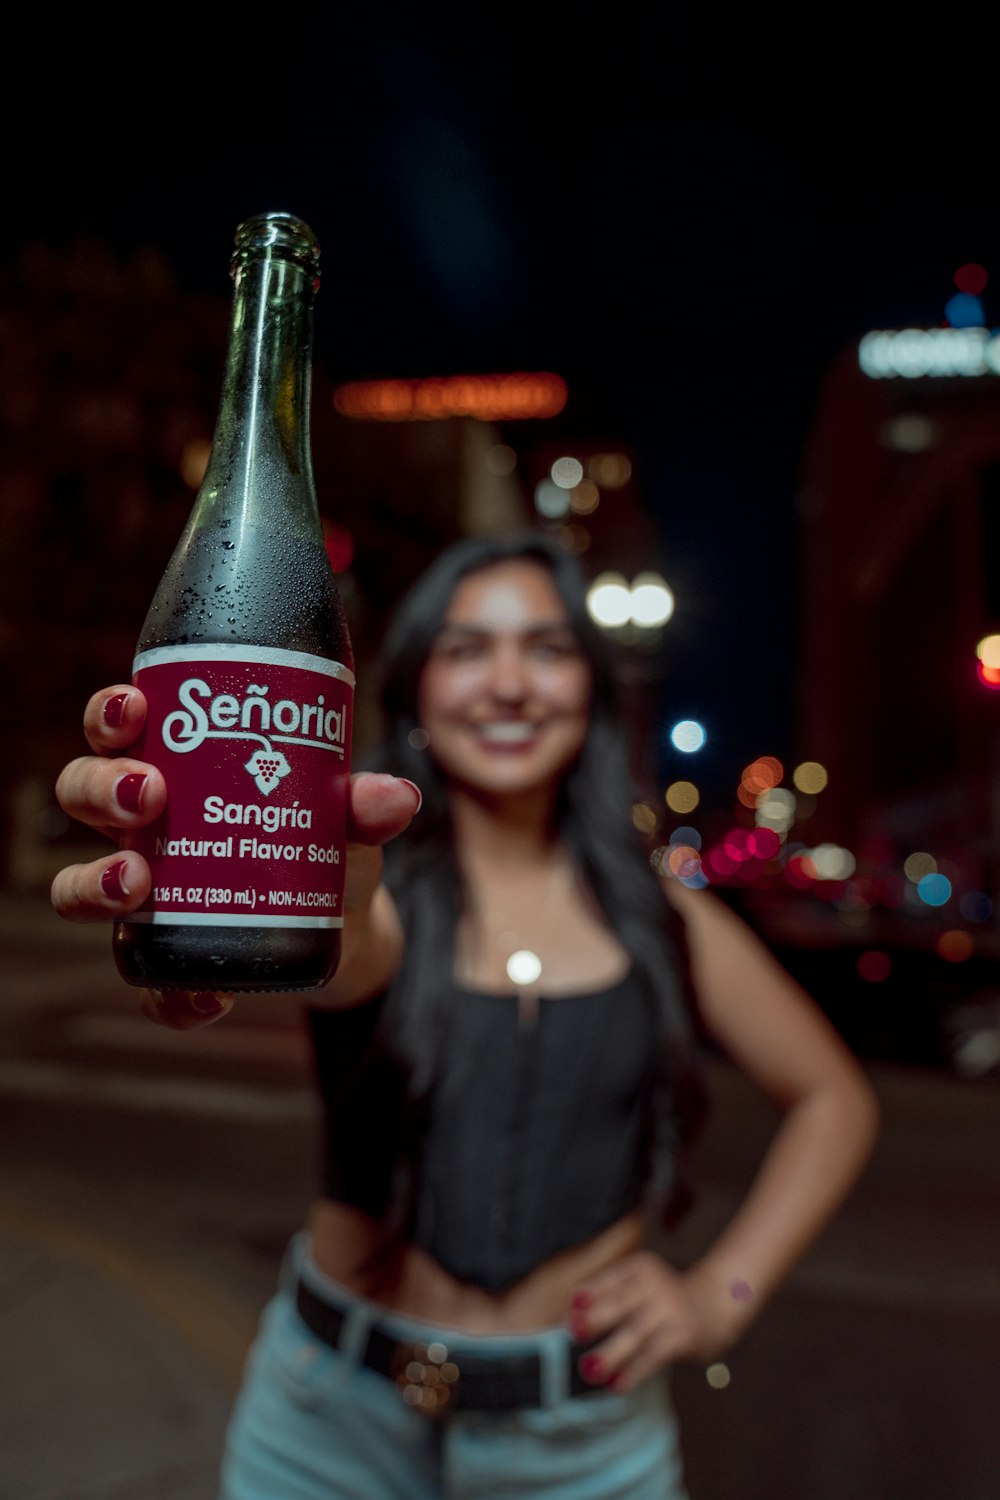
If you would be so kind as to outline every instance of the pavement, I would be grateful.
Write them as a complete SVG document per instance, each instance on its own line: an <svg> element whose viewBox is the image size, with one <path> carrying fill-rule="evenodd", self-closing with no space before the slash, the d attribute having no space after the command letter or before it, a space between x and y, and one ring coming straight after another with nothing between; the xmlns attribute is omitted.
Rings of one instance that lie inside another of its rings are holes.
<svg viewBox="0 0 1000 1500"><path fill-rule="evenodd" d="M0 1175L0 1500L213 1500L226 1419L259 1310L271 1289L287 1233L297 1227L312 1186L315 1112L302 1037L292 1018L253 996L237 1020L186 1038L182 1061L177 1038L134 1016L134 994L115 981L106 934L54 922L39 902L0 896L4 1001L0 1025L0 1114L7 1146ZM843 1211L741 1345L728 1357L729 1387L710 1387L699 1367L681 1367L675 1384L694 1500L996 1500L1000 1437L994 1414L1000 1382L1000 1276L996 1254L1000 1088L882 1063L870 1070L885 1111L883 1137L871 1169ZM698 1158L701 1193L670 1251L681 1264L716 1231L739 1201L773 1125L773 1114L725 1064L710 1069L713 1115Z"/></svg>

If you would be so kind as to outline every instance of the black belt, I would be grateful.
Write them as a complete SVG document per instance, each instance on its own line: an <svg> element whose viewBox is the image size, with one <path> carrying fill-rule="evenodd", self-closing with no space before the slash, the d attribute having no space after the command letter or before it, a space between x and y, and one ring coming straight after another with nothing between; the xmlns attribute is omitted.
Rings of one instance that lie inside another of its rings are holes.
<svg viewBox="0 0 1000 1500"><path fill-rule="evenodd" d="M456 1410L495 1410L542 1406L542 1361L538 1352L491 1357L449 1350L443 1342L398 1341L375 1323L369 1329L366 1346L360 1356L360 1364L395 1382L407 1404L431 1416ZM296 1295L297 1310L303 1322L321 1341L338 1348L347 1316L299 1280ZM586 1383L578 1372L578 1360L590 1346L569 1342L567 1350L569 1394L576 1396L599 1394L603 1388Z"/></svg>

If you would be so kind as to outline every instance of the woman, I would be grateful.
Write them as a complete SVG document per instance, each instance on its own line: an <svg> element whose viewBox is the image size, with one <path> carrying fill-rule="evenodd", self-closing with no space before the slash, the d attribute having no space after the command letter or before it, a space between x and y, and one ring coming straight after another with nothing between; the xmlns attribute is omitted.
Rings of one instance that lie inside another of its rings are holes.
<svg viewBox="0 0 1000 1500"><path fill-rule="evenodd" d="M290 1250L281 1290L266 1313L231 1425L222 1485L227 1500L538 1495L676 1500L685 1494L667 1378L674 1360L718 1356L742 1334L851 1188L874 1143L876 1103L861 1070L818 1010L725 903L652 874L631 828L626 756L604 644L588 618L577 564L540 534L523 537L464 541L442 555L402 604L383 650L386 740L374 772L355 776L342 964L330 986L307 999L327 1117L324 1193ZM677 1154L693 1118L693 1038L701 1027L783 1111L782 1123L739 1212L693 1265L678 1271L647 1246L647 1230L678 1189ZM84 723L93 754L66 767L57 790L66 812L112 833L153 819L164 804L162 777L126 754L144 718L141 695L118 686L94 695ZM52 887L55 908L72 920L112 919L142 902L150 874L132 852L61 872ZM204 1025L230 1008L228 996L145 995L148 1012L173 1026ZM115 788L144 774L138 813L120 806Z"/></svg>

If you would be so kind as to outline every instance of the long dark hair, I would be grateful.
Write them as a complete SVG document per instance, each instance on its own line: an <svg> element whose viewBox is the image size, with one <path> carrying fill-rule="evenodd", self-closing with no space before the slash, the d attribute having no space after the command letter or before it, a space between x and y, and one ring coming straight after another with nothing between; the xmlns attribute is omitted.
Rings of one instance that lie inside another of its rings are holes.
<svg viewBox="0 0 1000 1500"><path fill-rule="evenodd" d="M408 778L420 785L424 805L406 834L385 848L385 875L406 935L404 956L384 1009L383 1038L403 1062L408 1076L411 1111L401 1144L400 1171L389 1222L402 1234L412 1189L415 1150L419 1150L421 1103L430 1088L453 989L441 966L452 961L456 923L465 905L462 874L456 857L447 788L421 733L417 705L419 680L458 584L469 573L512 560L536 562L549 572L593 677L590 725L581 753L564 778L556 808L556 829L645 984L657 1016L659 1041L650 1156L660 1167L649 1183L667 1218L675 1218L685 1193L675 1171L678 1146L692 1135L704 1103L695 1062L695 1028L683 923L663 894L630 815L633 798L627 739L611 651L586 608L586 581L576 558L542 532L512 535L472 537L451 545L421 576L397 608L382 645L380 685L385 736L369 767Z"/></svg>

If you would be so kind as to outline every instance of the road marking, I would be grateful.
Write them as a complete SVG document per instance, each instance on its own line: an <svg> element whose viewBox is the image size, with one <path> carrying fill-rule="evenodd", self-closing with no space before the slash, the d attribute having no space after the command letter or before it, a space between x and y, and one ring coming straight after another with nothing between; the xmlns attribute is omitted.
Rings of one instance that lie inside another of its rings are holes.
<svg viewBox="0 0 1000 1500"><path fill-rule="evenodd" d="M90 1227L31 1210L5 1197L0 1203L0 1233L70 1259L103 1276L140 1302L161 1322L165 1324L224 1380L232 1393L239 1388L246 1355L256 1329L257 1315L232 1299L224 1291L172 1260L143 1250Z"/></svg>

